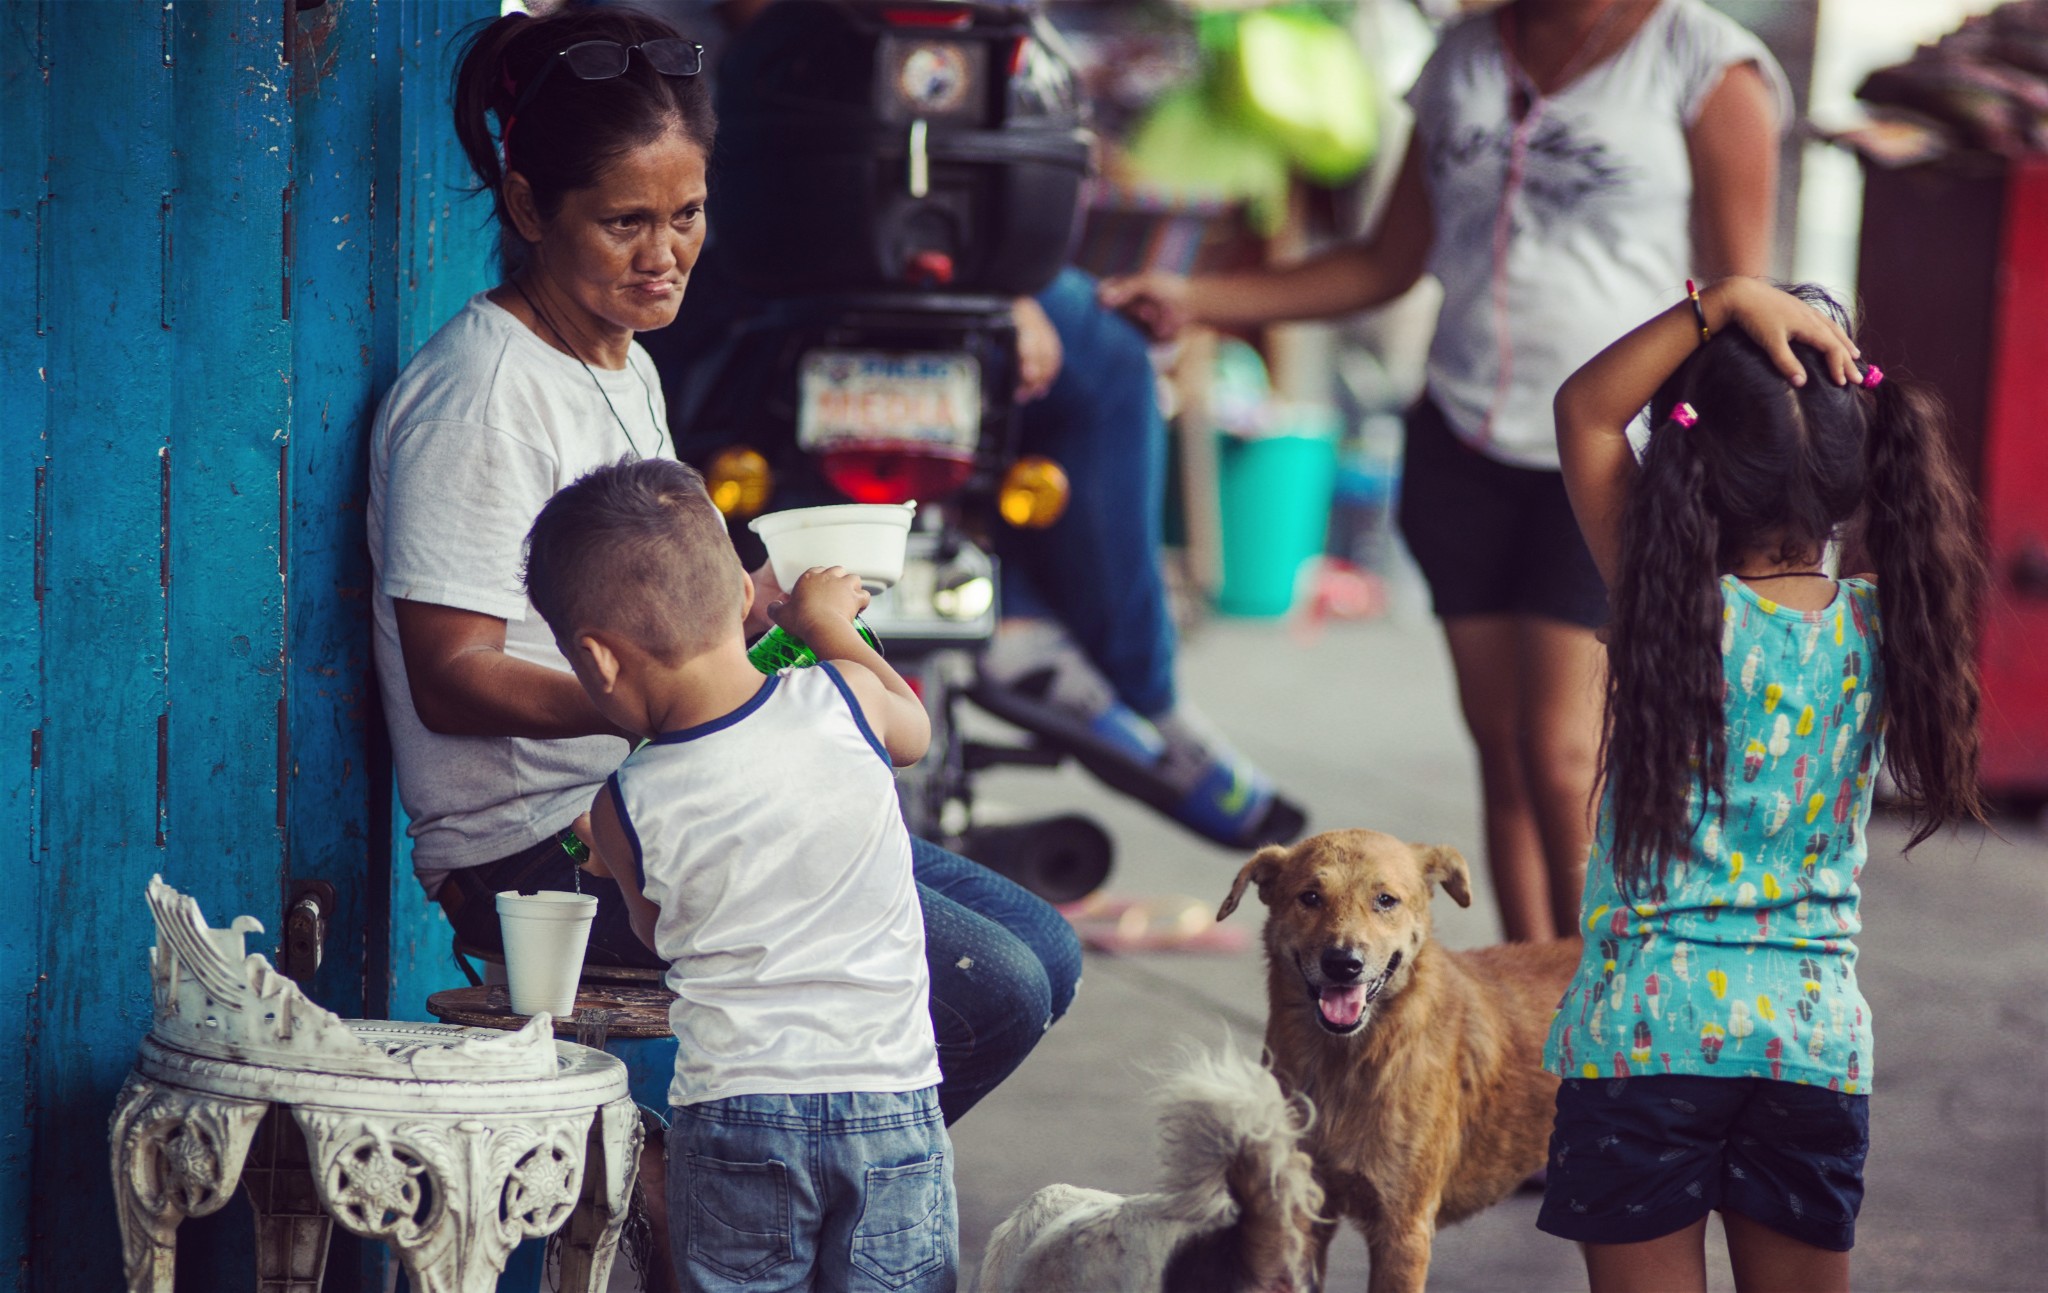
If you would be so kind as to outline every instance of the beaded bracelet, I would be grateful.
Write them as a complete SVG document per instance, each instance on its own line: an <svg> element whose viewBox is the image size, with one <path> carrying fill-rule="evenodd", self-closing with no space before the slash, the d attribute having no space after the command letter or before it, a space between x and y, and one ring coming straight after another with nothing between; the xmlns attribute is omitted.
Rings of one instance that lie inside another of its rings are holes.
<svg viewBox="0 0 2048 1293"><path fill-rule="evenodd" d="M1693 280L1687 279L1686 287L1690 302L1698 324L1702 344L1710 340L1711 334L1704 309L1696 286Z"/></svg>

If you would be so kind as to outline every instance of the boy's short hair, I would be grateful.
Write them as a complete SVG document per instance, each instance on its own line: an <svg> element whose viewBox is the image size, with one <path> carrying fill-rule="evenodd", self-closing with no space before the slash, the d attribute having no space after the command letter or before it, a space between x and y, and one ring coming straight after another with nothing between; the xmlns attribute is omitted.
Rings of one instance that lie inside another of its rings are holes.
<svg viewBox="0 0 2048 1293"><path fill-rule="evenodd" d="M744 573L721 514L711 502L699 471L674 459L629 459L592 471L552 496L528 533L525 580L530 600L558 637L594 630L618 633L669 665L705 652L739 632L745 610Z"/></svg>

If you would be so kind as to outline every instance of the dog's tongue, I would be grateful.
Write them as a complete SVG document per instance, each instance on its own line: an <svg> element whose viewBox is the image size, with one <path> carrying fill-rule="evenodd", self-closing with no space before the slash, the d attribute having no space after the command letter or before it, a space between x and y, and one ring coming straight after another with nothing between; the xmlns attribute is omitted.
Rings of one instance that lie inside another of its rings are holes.
<svg viewBox="0 0 2048 1293"><path fill-rule="evenodd" d="M1341 1027L1348 1027L1356 1023L1360 1017L1365 1003L1365 990L1362 984L1345 986L1327 986L1321 989L1319 996L1319 1008L1324 1018L1332 1024Z"/></svg>

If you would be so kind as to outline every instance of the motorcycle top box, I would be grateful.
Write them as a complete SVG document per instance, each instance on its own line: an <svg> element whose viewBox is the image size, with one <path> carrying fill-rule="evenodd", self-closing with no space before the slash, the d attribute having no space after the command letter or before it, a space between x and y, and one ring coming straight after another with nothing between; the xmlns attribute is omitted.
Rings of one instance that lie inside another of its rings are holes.
<svg viewBox="0 0 2048 1293"><path fill-rule="evenodd" d="M958 292L1022 295L1040 290L1056 274L1068 251L1091 148L1072 71L1049 27L1023 7L938 0L778 0L737 37L721 61L718 91L720 130L712 176L721 244L743 284L755 292L781 294L925 287Z"/></svg>

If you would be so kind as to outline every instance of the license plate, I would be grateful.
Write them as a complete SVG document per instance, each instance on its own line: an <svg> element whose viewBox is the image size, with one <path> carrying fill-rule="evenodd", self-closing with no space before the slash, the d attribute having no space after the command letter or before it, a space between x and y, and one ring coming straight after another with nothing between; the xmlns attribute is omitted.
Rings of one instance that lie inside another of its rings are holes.
<svg viewBox="0 0 2048 1293"><path fill-rule="evenodd" d="M955 353L892 353L824 350L806 353L800 371L799 447L810 451L846 441L878 441L917 444L972 452L978 442L981 417L979 364L971 355Z"/></svg>

